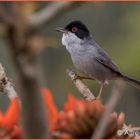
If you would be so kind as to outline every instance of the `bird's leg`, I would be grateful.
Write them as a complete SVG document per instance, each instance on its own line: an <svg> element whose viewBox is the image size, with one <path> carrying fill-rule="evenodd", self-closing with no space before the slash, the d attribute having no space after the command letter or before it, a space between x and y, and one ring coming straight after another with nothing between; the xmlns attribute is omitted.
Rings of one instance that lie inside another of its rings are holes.
<svg viewBox="0 0 140 140"><path fill-rule="evenodd" d="M96 98L96 99L100 99L104 85L104 81L103 80L100 84L100 89L97 97Z"/></svg>

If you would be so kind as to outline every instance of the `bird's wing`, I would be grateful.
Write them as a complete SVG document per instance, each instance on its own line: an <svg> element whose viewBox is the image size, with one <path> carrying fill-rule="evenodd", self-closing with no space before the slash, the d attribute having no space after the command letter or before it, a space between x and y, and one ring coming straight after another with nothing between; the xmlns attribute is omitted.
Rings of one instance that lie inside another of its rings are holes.
<svg viewBox="0 0 140 140"><path fill-rule="evenodd" d="M119 74L120 76L121 73L118 68L117 65L110 60L108 58L108 62L105 58L104 60L103 57L101 58L102 57L98 58L100 57L95 57L96 60L105 67L109 69L117 74Z"/></svg>
<svg viewBox="0 0 140 140"><path fill-rule="evenodd" d="M109 69L117 74L121 75L121 73L118 68L116 64L112 61L111 57L98 45L94 40L91 40L90 43L92 46L96 47L97 51L96 54L96 58L94 55L94 59L99 63L105 67Z"/></svg>

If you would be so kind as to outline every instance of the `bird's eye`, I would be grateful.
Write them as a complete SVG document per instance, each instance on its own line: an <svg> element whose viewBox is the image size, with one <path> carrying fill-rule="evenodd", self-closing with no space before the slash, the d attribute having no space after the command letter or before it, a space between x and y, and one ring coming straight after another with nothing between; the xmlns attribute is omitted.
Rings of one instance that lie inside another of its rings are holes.
<svg viewBox="0 0 140 140"><path fill-rule="evenodd" d="M72 30L72 32L77 32L78 31L77 27L73 27Z"/></svg>

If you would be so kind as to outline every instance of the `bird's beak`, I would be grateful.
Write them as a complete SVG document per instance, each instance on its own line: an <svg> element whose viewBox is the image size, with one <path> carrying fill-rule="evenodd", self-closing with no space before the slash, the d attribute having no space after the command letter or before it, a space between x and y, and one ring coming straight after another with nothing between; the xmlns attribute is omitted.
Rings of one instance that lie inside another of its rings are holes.
<svg viewBox="0 0 140 140"><path fill-rule="evenodd" d="M59 32L66 33L67 31L67 30L61 27L57 27L55 30Z"/></svg>

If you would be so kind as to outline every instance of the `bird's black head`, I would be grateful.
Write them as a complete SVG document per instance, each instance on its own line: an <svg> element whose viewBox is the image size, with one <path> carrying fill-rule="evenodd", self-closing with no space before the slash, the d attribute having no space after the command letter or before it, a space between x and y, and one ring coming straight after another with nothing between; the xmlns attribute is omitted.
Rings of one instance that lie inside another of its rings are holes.
<svg viewBox="0 0 140 140"><path fill-rule="evenodd" d="M85 25L80 21L73 21L71 22L67 25L66 25L64 29L69 31L73 33L78 37L81 39L85 39L84 38L89 36L89 31Z"/></svg>

